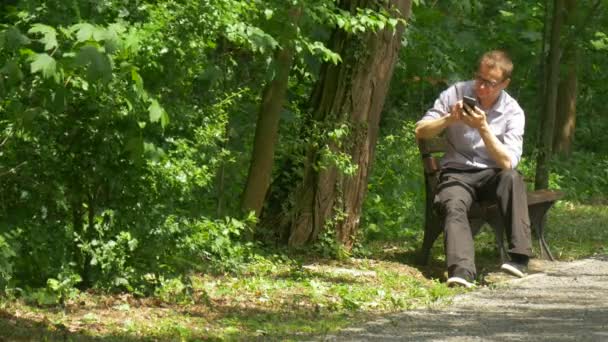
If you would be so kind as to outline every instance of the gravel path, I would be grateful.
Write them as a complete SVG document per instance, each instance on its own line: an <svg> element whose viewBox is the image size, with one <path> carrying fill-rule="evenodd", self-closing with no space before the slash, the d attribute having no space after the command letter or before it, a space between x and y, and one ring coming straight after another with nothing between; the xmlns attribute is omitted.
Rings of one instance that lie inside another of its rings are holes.
<svg viewBox="0 0 608 342"><path fill-rule="evenodd" d="M608 257L604 256L572 262L543 263L538 272L521 279L513 279L499 283L490 287L484 287L458 296L449 304L438 305L432 308L409 311L368 323L361 327L343 330L336 336L327 336L326 341L608 341Z"/></svg>

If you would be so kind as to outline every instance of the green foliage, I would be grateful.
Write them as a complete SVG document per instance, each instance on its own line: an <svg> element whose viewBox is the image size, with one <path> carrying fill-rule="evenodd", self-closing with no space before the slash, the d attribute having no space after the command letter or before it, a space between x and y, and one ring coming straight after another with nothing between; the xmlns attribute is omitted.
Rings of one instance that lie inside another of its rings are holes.
<svg viewBox="0 0 608 342"><path fill-rule="evenodd" d="M334 28L358 36L403 24L380 6L344 11L334 0L260 1L220 0L98 1L20 0L0 11L0 287L39 288L35 303L56 303L72 297L68 289L75 286L152 293L166 300L189 292L184 275L192 271L236 271L251 255L253 217L241 217L238 202L248 167L255 119L263 85L274 76L276 50L290 47L296 52L279 139L277 166L272 190L291 191L294 175L300 177L309 144L321 152L317 167L336 167L347 176L357 171L346 151L358 128L337 121L323 128L311 125L310 97L322 63L340 64L344 59L326 45ZM529 117L526 138L526 160L532 160L538 89L535 75L542 28L543 3L485 1L416 2L385 111L362 221L366 239L411 239L419 235L422 224L424 194L421 168L413 137L413 124L448 83L470 77L479 53L493 47L508 48L517 61L511 91L521 102ZM598 100L608 96L606 80L604 16L600 11L580 37L585 56L581 68L575 153L569 161L556 159L551 184L566 191L569 199L584 202L602 201L605 185L606 119ZM349 256L336 242L331 228L314 248L320 254L340 258ZM365 307L365 300L344 291L339 304L354 309ZM526 173L532 175L534 165L525 161ZM289 207L289 200L268 205ZM395 306L404 301L393 295Z"/></svg>
<svg viewBox="0 0 608 342"><path fill-rule="evenodd" d="M74 286L82 281L81 277L77 274L72 273L71 271L59 273L56 280L55 278L49 278L47 281L47 287L36 289L26 292L24 298L26 301L31 302L39 306L49 306L63 303L68 300L73 300L78 296L79 292Z"/></svg>
<svg viewBox="0 0 608 342"><path fill-rule="evenodd" d="M595 39L590 41L591 44L593 48L599 51L600 50L608 50L608 36L603 32L598 32L600 31L596 32L594 37Z"/></svg>
<svg viewBox="0 0 608 342"><path fill-rule="evenodd" d="M403 122L398 124L399 128L381 138L377 145L375 161L368 188L368 194L365 200L362 226L366 237L370 239L381 239L392 240L398 238L410 238L416 236L423 226L424 208L424 183L422 167L414 135L414 122Z"/></svg>
<svg viewBox="0 0 608 342"><path fill-rule="evenodd" d="M0 235L0 293L4 290L13 276L13 258L17 255L13 249L7 240L4 236Z"/></svg>
<svg viewBox="0 0 608 342"><path fill-rule="evenodd" d="M154 295L161 300L165 302L172 303L182 303L191 300L191 287L183 283L180 278L174 278L166 279L162 277L158 280L159 285L155 287Z"/></svg>
<svg viewBox="0 0 608 342"><path fill-rule="evenodd" d="M242 225L238 220L214 221L214 181L219 168L232 157L225 148L229 109L234 103L233 95L216 92L219 82L204 90L197 79L209 65L225 27L240 19L224 16L236 1L217 1L217 6L203 7L197 2L147 4L136 9L112 0L92 9L80 1L66 7L60 2L53 1L43 4L33 1L19 3L18 11L6 13L13 25L0 27L1 113L0 128L5 138L0 166L19 170L0 177L4 198L1 205L2 231L14 235L10 247L18 257L13 269L8 257L2 271L16 273L13 278L18 285L42 286L68 265L82 278L84 286L136 290L144 281L142 275L149 272L176 273L195 255L201 258L209 252L217 264L237 253ZM184 227L172 232L172 214L177 214ZM75 22L64 17L62 11L89 18ZM230 269L237 263L236 259L223 267Z"/></svg>

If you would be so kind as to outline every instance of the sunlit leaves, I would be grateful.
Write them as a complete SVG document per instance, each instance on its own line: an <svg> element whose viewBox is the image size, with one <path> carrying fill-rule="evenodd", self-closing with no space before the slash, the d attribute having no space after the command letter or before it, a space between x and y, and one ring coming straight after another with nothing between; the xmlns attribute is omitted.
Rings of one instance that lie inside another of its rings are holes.
<svg viewBox="0 0 608 342"><path fill-rule="evenodd" d="M162 127L164 128L169 122L169 117L165 110L164 109L155 98L150 101L150 106L148 107L149 115L149 120L152 122L156 122L160 121Z"/></svg>
<svg viewBox="0 0 608 342"><path fill-rule="evenodd" d="M317 41L311 42L304 41L303 43L308 50L312 55L320 56L324 62L330 62L336 65L342 61L340 55L334 52L328 48L322 43Z"/></svg>
<svg viewBox="0 0 608 342"><path fill-rule="evenodd" d="M596 39L590 41L590 42L594 49L599 51L602 50L608 50L608 35L602 32L597 31L594 36Z"/></svg>
<svg viewBox="0 0 608 342"><path fill-rule="evenodd" d="M95 27L91 24L87 23L79 23L81 24L72 25L71 30L76 32L76 37L78 42L85 42L92 39L95 31Z"/></svg>
<svg viewBox="0 0 608 342"><path fill-rule="evenodd" d="M227 31L227 35L229 39L236 43L247 45L254 51L262 53L274 51L278 44L275 38L265 32L257 27L251 26L241 22L230 26Z"/></svg>
<svg viewBox="0 0 608 342"><path fill-rule="evenodd" d="M515 18L515 17L514 13L509 11L503 10L499 10L499 12L503 18L507 19L511 18Z"/></svg>
<svg viewBox="0 0 608 342"><path fill-rule="evenodd" d="M34 34L39 33L44 36L39 41L44 44L44 49L47 51L54 49L58 46L57 38L57 34L56 30L52 27L46 25L40 24L34 24L27 33Z"/></svg>
<svg viewBox="0 0 608 342"><path fill-rule="evenodd" d="M50 78L56 76L56 70L57 64L54 58L45 53L37 54L31 56L29 60L31 63L31 72L36 73L40 72L44 78Z"/></svg>
<svg viewBox="0 0 608 342"><path fill-rule="evenodd" d="M143 80L142 78L135 68L131 68L131 76L132 80L134 83L134 89L140 98L147 100L148 96L144 88Z"/></svg>
<svg viewBox="0 0 608 342"><path fill-rule="evenodd" d="M400 22L405 24L405 20L394 18L384 10L380 11L375 11L371 9L358 9L357 13L353 14L343 10L338 10L334 13L330 14L330 21L334 23L339 28L347 32L354 34L368 32L376 32L387 27L394 29Z"/></svg>

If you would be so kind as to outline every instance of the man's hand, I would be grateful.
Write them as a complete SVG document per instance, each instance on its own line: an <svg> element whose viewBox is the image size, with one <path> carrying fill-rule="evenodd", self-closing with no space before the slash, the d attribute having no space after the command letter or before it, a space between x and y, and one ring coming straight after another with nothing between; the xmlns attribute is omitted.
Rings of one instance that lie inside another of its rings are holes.
<svg viewBox="0 0 608 342"><path fill-rule="evenodd" d="M461 117L463 122L470 127L474 128L478 130L487 129L486 113L478 107L476 105L473 109L467 105L468 111L467 109L468 115L462 114ZM461 109L461 112L465 110L466 109Z"/></svg>
<svg viewBox="0 0 608 342"><path fill-rule="evenodd" d="M502 169L508 169L512 168L511 159L510 155L502 143L497 138L491 130L486 119L486 113L477 106L467 111L469 115L462 115L462 121L471 128L477 129L489 153L492 157Z"/></svg>
<svg viewBox="0 0 608 342"><path fill-rule="evenodd" d="M450 111L447 119L449 124L462 120L462 119L465 115L463 107L463 101L459 101L450 107Z"/></svg>

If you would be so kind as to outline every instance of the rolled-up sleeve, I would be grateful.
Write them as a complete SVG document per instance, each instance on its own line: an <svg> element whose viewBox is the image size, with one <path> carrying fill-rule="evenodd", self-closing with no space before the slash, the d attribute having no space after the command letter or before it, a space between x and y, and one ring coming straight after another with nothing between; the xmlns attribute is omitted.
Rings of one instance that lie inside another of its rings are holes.
<svg viewBox="0 0 608 342"><path fill-rule="evenodd" d="M525 116L523 111L521 108L517 108L509 120L507 121L503 144L511 155L511 165L514 170L521 160L523 145L523 139L525 124Z"/></svg>
<svg viewBox="0 0 608 342"><path fill-rule="evenodd" d="M431 119L437 119L448 114L450 110L450 106L457 101L457 94L458 90L456 86L453 85L447 89L442 92L439 97L435 100L434 104L423 116L418 122L419 122Z"/></svg>

